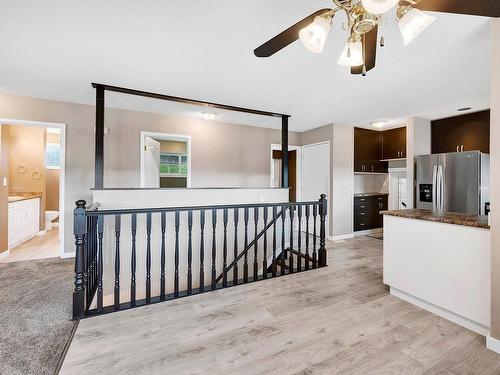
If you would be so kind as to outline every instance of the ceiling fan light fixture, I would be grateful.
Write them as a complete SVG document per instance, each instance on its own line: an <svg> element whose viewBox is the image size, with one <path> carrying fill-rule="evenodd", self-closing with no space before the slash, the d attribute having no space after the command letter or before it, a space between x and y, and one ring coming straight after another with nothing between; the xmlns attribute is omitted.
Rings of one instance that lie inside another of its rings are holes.
<svg viewBox="0 0 500 375"><path fill-rule="evenodd" d="M408 8L402 10L398 9L398 25L404 41L405 46L409 44L414 40L427 28L436 20L436 17L430 15L418 9L414 8ZM404 15L400 15L401 12Z"/></svg>
<svg viewBox="0 0 500 375"><path fill-rule="evenodd" d="M331 26L331 19L326 16L317 16L314 20L310 25L304 28L299 31L299 37L302 43L306 48L312 52L316 53L320 53L323 51L325 43L329 34Z"/></svg>
<svg viewBox="0 0 500 375"><path fill-rule="evenodd" d="M363 49L362 44L360 40L351 40L346 43L342 53L337 62L341 65L351 67L360 66L364 64L363 55Z"/></svg>
<svg viewBox="0 0 500 375"><path fill-rule="evenodd" d="M390 10L398 4L399 0L362 0L362 4L364 9L368 12L372 14L377 15L382 14Z"/></svg>

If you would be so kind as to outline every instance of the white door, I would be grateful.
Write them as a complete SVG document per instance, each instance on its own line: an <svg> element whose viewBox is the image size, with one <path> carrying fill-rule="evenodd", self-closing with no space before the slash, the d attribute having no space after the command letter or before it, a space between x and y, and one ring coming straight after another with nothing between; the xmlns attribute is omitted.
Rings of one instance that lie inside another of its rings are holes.
<svg viewBox="0 0 500 375"><path fill-rule="evenodd" d="M144 187L151 188L160 188L160 143L150 137L145 136L145 146L143 151L144 155L143 172L142 170L143 175Z"/></svg>
<svg viewBox="0 0 500 375"><path fill-rule="evenodd" d="M326 194L328 199L329 192L330 164L330 143L321 143L319 144L309 145L303 146L302 151L301 170L302 174L301 178L302 182L302 201L317 201L320 197L321 194ZM319 213L318 211L317 226L317 235L319 235ZM328 223L325 228L328 235ZM312 232L312 225L310 228L310 232Z"/></svg>

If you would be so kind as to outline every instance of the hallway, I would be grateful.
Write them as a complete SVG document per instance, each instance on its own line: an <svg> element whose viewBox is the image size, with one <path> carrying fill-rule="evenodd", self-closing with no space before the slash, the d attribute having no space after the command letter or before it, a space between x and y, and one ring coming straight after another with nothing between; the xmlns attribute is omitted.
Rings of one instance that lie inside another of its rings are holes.
<svg viewBox="0 0 500 375"><path fill-rule="evenodd" d="M59 257L60 251L59 230L56 226L51 230L46 232L44 235L36 236L10 250L9 254L0 258L0 263L5 263L29 260L52 258Z"/></svg>

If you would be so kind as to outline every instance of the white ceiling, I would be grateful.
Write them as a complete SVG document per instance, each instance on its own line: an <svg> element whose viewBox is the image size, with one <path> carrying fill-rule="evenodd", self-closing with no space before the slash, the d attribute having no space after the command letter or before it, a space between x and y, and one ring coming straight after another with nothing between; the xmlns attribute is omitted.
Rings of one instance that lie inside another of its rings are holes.
<svg viewBox="0 0 500 375"><path fill-rule="evenodd" d="M374 120L418 116L432 119L453 115L459 107L469 106L476 110L489 108L490 46L489 18L438 14L438 20L419 38L405 49L392 17L384 31L386 46L378 51L378 65L366 78L350 75L347 69L336 64L346 36L341 26L343 20L339 13L334 21L334 27L323 54L315 55L305 49L297 42L269 59L258 59L252 54L255 47L317 9L328 7L332 2L325 0L87 0L52 1L48 0L1 0L0 5L0 90L21 95L88 104L94 104L94 91L90 85L91 81L275 112L291 114L290 130L305 130L330 123L361 124ZM114 96L106 102L112 106L198 116L203 110L135 100ZM276 127L280 121L235 114L228 115L221 113L219 120Z"/></svg>

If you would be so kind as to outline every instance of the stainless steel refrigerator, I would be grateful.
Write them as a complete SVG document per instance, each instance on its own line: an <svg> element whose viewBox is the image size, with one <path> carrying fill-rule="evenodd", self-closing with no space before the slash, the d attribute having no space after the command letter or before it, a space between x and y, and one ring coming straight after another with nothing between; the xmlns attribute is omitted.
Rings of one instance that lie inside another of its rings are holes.
<svg viewBox="0 0 500 375"><path fill-rule="evenodd" d="M416 203L417 208L448 212L455 212L471 214L485 214L485 207L489 199L490 173L490 156L475 150L471 152L462 152L416 156Z"/></svg>

